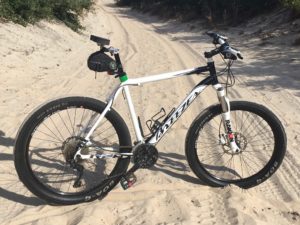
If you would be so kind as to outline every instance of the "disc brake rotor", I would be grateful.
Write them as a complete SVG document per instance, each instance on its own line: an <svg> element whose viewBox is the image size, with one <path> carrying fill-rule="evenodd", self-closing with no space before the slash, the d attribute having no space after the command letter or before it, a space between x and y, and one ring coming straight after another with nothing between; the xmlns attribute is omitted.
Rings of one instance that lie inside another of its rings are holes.
<svg viewBox="0 0 300 225"><path fill-rule="evenodd" d="M247 138L242 134L238 132L236 132L234 133L235 141L240 150L240 152L236 153L232 153L231 148L227 140L226 143L222 143L225 142L220 140L220 142L222 145L222 146L224 153L231 154L239 154L243 152L247 147L248 143ZM225 136L226 135L222 135L223 140Z"/></svg>

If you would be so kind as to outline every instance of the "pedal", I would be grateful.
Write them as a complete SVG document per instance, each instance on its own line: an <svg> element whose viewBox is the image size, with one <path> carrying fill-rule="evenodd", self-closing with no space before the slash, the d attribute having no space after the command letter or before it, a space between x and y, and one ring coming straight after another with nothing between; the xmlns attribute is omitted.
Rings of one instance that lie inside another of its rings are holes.
<svg viewBox="0 0 300 225"><path fill-rule="evenodd" d="M121 178L120 183L123 189L123 190L127 190L129 188L133 186L133 185L137 180L136 175L135 177L134 173L130 173L126 175Z"/></svg>

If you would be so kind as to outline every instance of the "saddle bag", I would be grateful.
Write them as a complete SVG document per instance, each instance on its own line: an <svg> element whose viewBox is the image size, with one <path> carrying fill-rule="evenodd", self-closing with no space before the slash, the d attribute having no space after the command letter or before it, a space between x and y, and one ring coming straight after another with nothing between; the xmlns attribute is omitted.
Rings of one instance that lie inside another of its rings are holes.
<svg viewBox="0 0 300 225"><path fill-rule="evenodd" d="M87 62L88 66L89 69L96 72L108 72L109 74L113 74L115 73L117 69L117 65L114 59L113 59L104 53L100 51L98 51L90 55Z"/></svg>

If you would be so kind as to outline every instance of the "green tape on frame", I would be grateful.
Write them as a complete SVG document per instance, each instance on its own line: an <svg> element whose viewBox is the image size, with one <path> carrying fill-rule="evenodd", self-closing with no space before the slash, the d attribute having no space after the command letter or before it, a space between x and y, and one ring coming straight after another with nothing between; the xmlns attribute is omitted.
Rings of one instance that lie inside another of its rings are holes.
<svg viewBox="0 0 300 225"><path fill-rule="evenodd" d="M128 79L128 78L127 74L123 74L125 75L120 76L120 81L123 82L127 81Z"/></svg>

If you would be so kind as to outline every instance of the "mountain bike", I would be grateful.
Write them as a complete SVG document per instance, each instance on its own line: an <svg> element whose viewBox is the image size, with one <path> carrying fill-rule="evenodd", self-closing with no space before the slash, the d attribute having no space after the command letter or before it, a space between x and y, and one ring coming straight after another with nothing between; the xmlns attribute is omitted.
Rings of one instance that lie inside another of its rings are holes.
<svg viewBox="0 0 300 225"><path fill-rule="evenodd" d="M196 176L209 186L218 187L223 187L227 185L235 185L246 189L256 186L268 179L279 167L283 160L286 151L287 141L284 129L279 119L268 109L260 104L243 101L234 101L230 102L227 96L227 87L234 85L234 76L231 70L232 63L238 59L243 59L241 52L230 46L227 37L211 32L207 32L216 48L209 52L205 52L204 56L207 60L207 65L190 69L138 78L130 79L122 67L118 49L109 46L110 40L92 35L90 39L100 45L100 50L92 54L88 60L88 67L95 72L105 72L118 78L120 82L109 97L106 102L86 97L69 97L53 100L42 105L32 112L25 120L18 131L14 151L14 162L19 178L32 193L52 204L75 204L103 198L119 183L125 190L133 185L136 181L135 172L139 169L153 167L158 159L158 151L156 145L179 118L201 93L210 85L216 90L219 103L207 108L196 117L187 132L185 144L185 153L189 166ZM174 108L168 113L163 109L146 122L150 134L144 135L140 119L136 114L130 93L129 87L142 85L147 83L206 73L207 77L197 84L184 99L178 107ZM133 143L129 130L123 119L112 107L115 100L122 92L128 106L135 134L135 139ZM219 53L227 64L223 71L217 73L213 59ZM221 84L219 76L227 72L227 82ZM132 166L128 169L131 160Z"/></svg>

